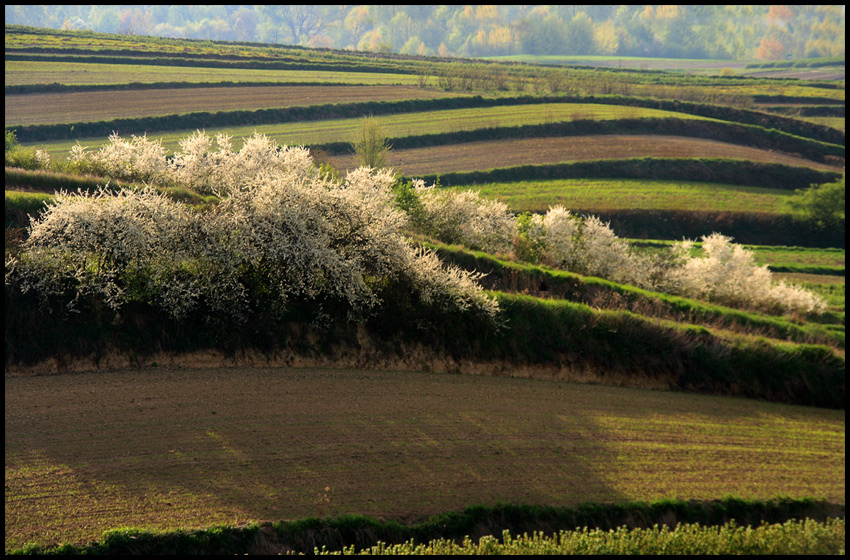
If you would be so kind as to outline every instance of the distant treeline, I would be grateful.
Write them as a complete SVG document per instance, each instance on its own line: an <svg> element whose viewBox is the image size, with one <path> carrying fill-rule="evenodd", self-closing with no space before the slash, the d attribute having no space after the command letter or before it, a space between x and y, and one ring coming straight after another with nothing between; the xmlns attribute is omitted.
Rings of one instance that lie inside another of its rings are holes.
<svg viewBox="0 0 850 560"><path fill-rule="evenodd" d="M157 131L212 128L361 117L367 115L383 115L440 110L548 103L594 103L658 109L689 114L776 130L750 131L750 135L769 137L784 133L837 145L844 146L844 134L836 129L775 115L721 106L677 101L619 96L550 96L542 97L526 96L495 98L484 98L479 95L447 98L329 104L266 109L192 113L88 122L34 125L7 127L6 130L14 130L19 142L36 142L90 137L109 136L114 130L120 134L138 134ZM823 148L825 155L844 155L833 148ZM793 147L795 140L780 140L790 142Z"/></svg>
<svg viewBox="0 0 850 560"><path fill-rule="evenodd" d="M201 39L293 45L390 53L472 57L515 55L589 55L688 58L764 61L844 56L844 13L843 5L461 5L210 5L10 5L6 10L6 23L55 28L57 33L106 32L127 35Z"/></svg>

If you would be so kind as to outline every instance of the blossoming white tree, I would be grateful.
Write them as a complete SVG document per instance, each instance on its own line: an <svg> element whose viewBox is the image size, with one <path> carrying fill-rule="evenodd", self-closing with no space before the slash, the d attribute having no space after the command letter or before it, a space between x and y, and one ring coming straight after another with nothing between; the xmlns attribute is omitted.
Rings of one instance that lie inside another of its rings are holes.
<svg viewBox="0 0 850 560"><path fill-rule="evenodd" d="M477 313L494 321L499 306L475 283L476 275L437 263L433 254L415 250L401 233L408 217L394 205L392 172L364 168L353 171L341 182L322 174L302 147L280 147L260 134L247 139L240 153L232 152L229 137L217 136L218 151L211 152L212 141L200 131L181 142L182 150L169 165L148 165L161 171L160 182L188 185L224 196L214 211L201 215L149 188L110 194L105 188L93 195L60 193L39 220L33 220L23 254L6 262L6 281L16 277L24 291L35 290L44 296L65 294L72 298L70 306L83 295L99 295L116 311L130 298L140 298L160 306L179 319L203 303L209 310L243 320L249 289L242 281L246 272L255 275L283 307L292 299L331 299L358 313L378 305L382 283L405 279L424 303L433 301L446 308ZM145 139L128 144L113 136L110 148L99 152L97 162L107 161L117 169L128 162L144 161L132 154L136 146L148 149Z"/></svg>
<svg viewBox="0 0 850 560"><path fill-rule="evenodd" d="M457 243L492 253L504 253L509 251L516 232L515 218L504 203L482 197L478 191L456 191L424 186L424 183L417 183L416 189L423 207L422 225L426 232L448 243Z"/></svg>

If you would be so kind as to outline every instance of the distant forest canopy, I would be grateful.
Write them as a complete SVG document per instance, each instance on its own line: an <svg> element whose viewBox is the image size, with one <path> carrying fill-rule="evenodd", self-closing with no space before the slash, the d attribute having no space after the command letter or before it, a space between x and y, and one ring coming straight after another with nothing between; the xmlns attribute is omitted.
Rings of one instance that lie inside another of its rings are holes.
<svg viewBox="0 0 850 560"><path fill-rule="evenodd" d="M84 29L100 32L183 38L272 43L405 54L474 57L505 55L596 55L745 60L824 57L845 55L845 5L790 6L778 5L688 6L674 5L468 6L446 5L323 5L246 6L232 5L57 5L5 5L6 23L60 29Z"/></svg>

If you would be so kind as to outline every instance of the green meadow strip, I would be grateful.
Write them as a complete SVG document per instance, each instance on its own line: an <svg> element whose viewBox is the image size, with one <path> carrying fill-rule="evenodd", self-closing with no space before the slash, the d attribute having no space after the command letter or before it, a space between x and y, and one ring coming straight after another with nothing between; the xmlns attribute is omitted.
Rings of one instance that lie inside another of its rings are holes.
<svg viewBox="0 0 850 560"><path fill-rule="evenodd" d="M25 227L29 225L30 217L35 217L46 207L46 203L52 200L52 196L44 193L14 192L6 190L5 195L4 211L5 217L5 226L7 229L11 227Z"/></svg>
<svg viewBox="0 0 850 560"><path fill-rule="evenodd" d="M688 531L687 526L698 524L704 529L728 527L732 521L736 527L751 527L757 531L766 524L791 524L789 535L766 536L760 544L764 549L742 548L741 538L726 538L727 553L785 552L842 553L844 507L810 499L745 500L727 497L709 502L674 500L612 504L583 504L573 508L526 505L473 506L461 511L434 516L423 522L409 525L392 520L381 520L353 515L334 518L316 518L239 526L219 526L200 530L155 532L132 528L118 529L106 532L102 540L83 545L60 544L50 546L30 545L5 552L12 555L75 554L129 554L142 555L312 553L348 550L349 554L381 545L427 544L438 539L461 540L468 537L471 543L489 543L491 548L499 544L493 536L498 535L505 545L509 534L514 539L524 534L557 535L564 530L587 536L587 530L611 531L644 529L657 533L665 527L671 531L682 525L689 534L676 538L679 547L700 547L702 531ZM652 546L654 539L649 534L641 542L629 545L635 553L659 553ZM572 549L586 554L590 550Z"/></svg>
<svg viewBox="0 0 850 560"><path fill-rule="evenodd" d="M544 212L550 207L557 204L584 211L625 209L650 209L674 211L686 208L691 211L740 212L781 215L791 213L784 203L791 193L785 190L685 181L668 181L609 179L552 179L554 180L483 184L451 188L459 190L475 190L485 197L502 201L512 210L518 212Z"/></svg>

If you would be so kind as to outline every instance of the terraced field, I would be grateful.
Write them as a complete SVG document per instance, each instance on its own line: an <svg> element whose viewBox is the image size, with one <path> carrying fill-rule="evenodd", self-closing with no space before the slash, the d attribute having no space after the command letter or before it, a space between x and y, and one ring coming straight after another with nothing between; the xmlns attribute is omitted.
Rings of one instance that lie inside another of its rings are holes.
<svg viewBox="0 0 850 560"><path fill-rule="evenodd" d="M375 120L389 138L398 138L412 135L439 134L482 129L563 122L582 119L601 120L674 117L686 120L706 120L697 116L655 109L585 103L543 103L466 109L450 109L375 116ZM240 147L241 139L250 136L255 132L266 135L284 145L311 145L335 142L354 142L362 126L362 117L302 122L205 129L208 135L223 133L234 137L236 148ZM95 149L109 142L103 138L82 138L74 141L39 142L38 147L50 153L52 158L64 159L77 141L86 146ZM179 141L193 131L181 131L152 134L152 138L161 139L163 147L169 152L179 150ZM317 88L300 87L287 89L294 98L319 103L322 99L305 97L317 89L321 93L338 89L326 86ZM382 88L392 88L393 94L415 99L415 89L378 86ZM40 115L34 104L17 114ZM352 91L359 96L359 88L343 88L350 96ZM360 97L334 97L338 100L355 101ZM163 93L163 99L168 97L169 93ZM433 92L436 98L441 92ZM66 94L84 96L89 94ZM53 118L47 114L44 119ZM443 171L436 167L433 171Z"/></svg>
<svg viewBox="0 0 850 560"><path fill-rule="evenodd" d="M685 208L698 208L713 212L754 212L779 215L786 212L785 204L791 193L785 190L706 183L674 181L611 180L599 179L562 179L542 181L528 181L521 184L511 183L482 184L469 187L452 187L461 190L478 190L483 196L500 200L515 212L545 212L550 206L559 204L567 208L580 209L586 212L595 212L616 209L648 209L675 210Z"/></svg>

